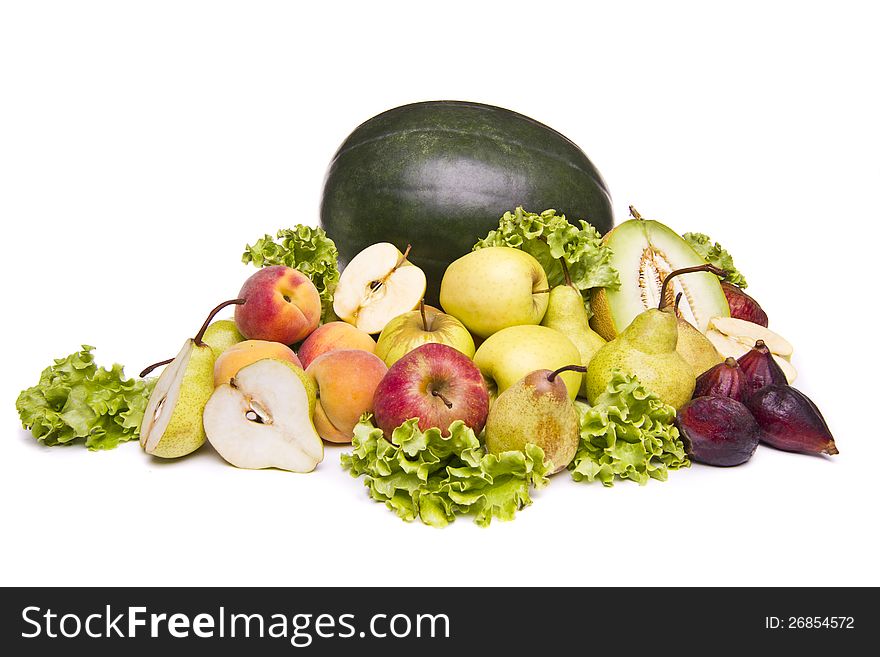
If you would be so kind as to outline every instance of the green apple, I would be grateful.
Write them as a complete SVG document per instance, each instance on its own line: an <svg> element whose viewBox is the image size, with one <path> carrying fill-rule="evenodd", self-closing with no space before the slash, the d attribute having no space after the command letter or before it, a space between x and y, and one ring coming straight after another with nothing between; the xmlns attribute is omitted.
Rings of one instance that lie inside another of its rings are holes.
<svg viewBox="0 0 880 657"><path fill-rule="evenodd" d="M440 343L454 348L473 359L475 351L474 341L466 327L454 317L430 306L425 306L421 309L408 312L394 318L385 327L379 336L375 351L376 355L389 367L407 353L426 343Z"/></svg>
<svg viewBox="0 0 880 657"><path fill-rule="evenodd" d="M233 320L229 319L223 319L211 323L206 330L202 339L204 343L210 346L216 359L229 347L244 341L244 336L240 333Z"/></svg>
<svg viewBox="0 0 880 657"><path fill-rule="evenodd" d="M580 352L571 340L557 330L538 325L525 325L506 328L492 335L477 349L473 360L486 379L492 399L528 374L540 369L555 370L568 365L581 365ZM559 375L566 385L570 399L575 398L580 387L582 373L569 371Z"/></svg>
<svg viewBox="0 0 880 657"><path fill-rule="evenodd" d="M508 247L490 247L474 251L458 259L449 265L441 282L440 303L444 310L457 318L475 335L485 338L505 328L520 325L535 325L540 323L548 307L548 281L542 266L533 256L521 250Z"/></svg>

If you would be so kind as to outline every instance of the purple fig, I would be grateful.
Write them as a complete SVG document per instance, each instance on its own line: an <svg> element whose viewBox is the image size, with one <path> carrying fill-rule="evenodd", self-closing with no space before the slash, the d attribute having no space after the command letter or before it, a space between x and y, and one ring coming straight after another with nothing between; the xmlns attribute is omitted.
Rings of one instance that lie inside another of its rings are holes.
<svg viewBox="0 0 880 657"><path fill-rule="evenodd" d="M745 375L747 383L747 396L768 385L788 385L785 374L775 360L770 350L765 344L763 340L757 340L754 347L748 352L740 357L738 361L740 368Z"/></svg>
<svg viewBox="0 0 880 657"><path fill-rule="evenodd" d="M689 456L695 461L716 466L736 466L749 460L757 448L759 428L752 415L743 403L729 397L721 396L706 396L693 399L678 410L675 421Z"/></svg>
<svg viewBox="0 0 880 657"><path fill-rule="evenodd" d="M782 450L815 454L838 454L834 439L821 413L813 402L803 393L788 385L769 385L760 389L749 398L747 405L758 425L760 441Z"/></svg>
<svg viewBox="0 0 880 657"><path fill-rule="evenodd" d="M767 327L769 322L767 315L755 299L754 299L737 286L727 282L722 282L721 285L728 302L731 317L747 321Z"/></svg>
<svg viewBox="0 0 880 657"><path fill-rule="evenodd" d="M746 377L735 358L728 357L725 361L713 367L697 377L693 397L716 396L728 397L740 402L744 402L749 390Z"/></svg>

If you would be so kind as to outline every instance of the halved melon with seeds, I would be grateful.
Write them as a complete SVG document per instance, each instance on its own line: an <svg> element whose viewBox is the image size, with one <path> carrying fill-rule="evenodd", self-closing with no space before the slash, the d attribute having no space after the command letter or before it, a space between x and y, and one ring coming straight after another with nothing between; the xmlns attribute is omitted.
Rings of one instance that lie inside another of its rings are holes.
<svg viewBox="0 0 880 657"><path fill-rule="evenodd" d="M590 323L594 330L607 340L611 340L626 328L637 315L649 308L658 308L662 283L668 274L677 269L705 264L703 259L677 234L662 223L638 218L624 222L605 235L604 240L613 253L610 263L618 270L621 285L617 290L599 288L592 294L591 305L594 315ZM712 317L727 317L731 312L717 276L707 271L676 276L667 288L668 303L673 303L676 295L682 293L678 315L705 333Z"/></svg>

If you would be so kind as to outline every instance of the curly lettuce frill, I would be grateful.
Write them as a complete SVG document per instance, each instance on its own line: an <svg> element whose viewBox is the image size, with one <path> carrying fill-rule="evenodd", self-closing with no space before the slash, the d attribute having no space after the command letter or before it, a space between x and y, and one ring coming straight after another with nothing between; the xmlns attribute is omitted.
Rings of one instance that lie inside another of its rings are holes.
<svg viewBox="0 0 880 657"><path fill-rule="evenodd" d="M565 262L573 285L583 294L585 306L589 310L590 289L602 287L618 288L620 283L618 273L610 263L611 251L603 242L597 230L583 220L579 222L580 228L569 222L564 215L557 215L555 210L551 209L535 214L518 207L514 212L506 212L499 222L499 226L476 244L474 249L498 246L505 246L520 249L535 257L544 269L551 288L564 283L565 278L561 261Z"/></svg>
<svg viewBox="0 0 880 657"><path fill-rule="evenodd" d="M748 287L747 280L735 266L731 254L717 242L713 242L707 234L688 232L682 236L689 245L708 263L725 270L725 275L720 279L744 289Z"/></svg>
<svg viewBox="0 0 880 657"><path fill-rule="evenodd" d="M496 455L487 453L472 430L459 420L449 426L450 435L444 438L436 427L421 432L416 418L409 420L393 431L391 443L385 439L382 430L375 427L368 415L355 427L351 454L342 454L341 463L355 477L362 476L372 498L383 503L405 521L419 519L426 524L439 527L446 526L458 515L469 514L479 526L488 526L492 519L512 520L517 511L531 504L530 489L544 487L551 467L540 448L529 444L524 452L512 451Z"/></svg>
<svg viewBox="0 0 880 657"><path fill-rule="evenodd" d="M103 450L115 448L119 443L139 439L139 429L149 397L155 384L155 379L124 379L122 365L116 364L109 370L96 367L92 353L94 347L83 345L82 350L60 359L42 372L38 384L21 392L16 401L16 407L23 427L31 432L34 438L48 446L70 443L82 438L86 447L91 450Z"/></svg>
<svg viewBox="0 0 880 657"><path fill-rule="evenodd" d="M669 471L690 466L678 429L673 425L675 410L643 387L636 377L626 375L618 371L613 376L606 390L592 407L576 401L580 422L580 442L574 459L568 467L575 481L599 481L610 487L616 479L628 479L644 485L652 478L665 482Z"/></svg>

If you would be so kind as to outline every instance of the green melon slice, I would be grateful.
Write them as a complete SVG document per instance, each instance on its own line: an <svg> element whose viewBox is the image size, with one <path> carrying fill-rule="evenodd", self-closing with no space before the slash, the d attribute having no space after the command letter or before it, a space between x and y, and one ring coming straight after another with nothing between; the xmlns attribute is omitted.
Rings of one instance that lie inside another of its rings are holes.
<svg viewBox="0 0 880 657"><path fill-rule="evenodd" d="M616 227L604 237L613 253L611 263L618 271L621 284L618 290L600 288L593 294L592 305L594 316L590 321L595 331L609 341L626 328L634 318L646 309L659 307L662 280L673 270L704 264L704 260L679 235L663 224L652 220L632 219ZM679 315L705 334L711 318L720 316L727 317L731 312L717 276L707 272L680 275L673 280L667 290L668 302L672 303L679 292L683 293L679 308Z"/></svg>

